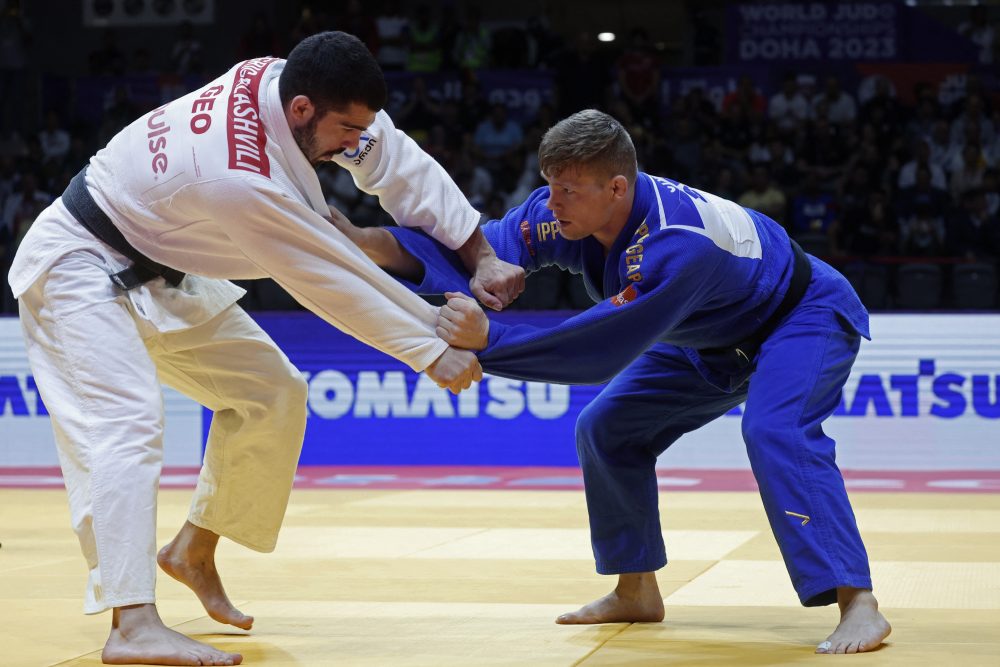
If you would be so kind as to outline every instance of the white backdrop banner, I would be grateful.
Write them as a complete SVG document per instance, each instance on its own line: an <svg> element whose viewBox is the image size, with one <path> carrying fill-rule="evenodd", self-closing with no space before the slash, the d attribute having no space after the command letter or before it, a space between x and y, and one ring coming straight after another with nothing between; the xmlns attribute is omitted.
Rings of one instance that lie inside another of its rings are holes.
<svg viewBox="0 0 1000 667"><path fill-rule="evenodd" d="M883 314L872 316L873 342L864 342L837 412L826 422L825 431L838 441L838 462L843 469L903 471L1000 470L1000 315L923 315ZM362 416L356 404L334 414L320 408L351 393L351 401L359 401L364 377L388 377L399 364L377 353L360 360L355 342L325 326L311 333L301 314L285 317L269 314L261 322L305 372L310 382L310 422L302 461L321 464L382 464L573 465L572 429L577 413L595 392L595 387L528 387L547 397L548 405L558 396L559 414L537 415L525 410L499 419L495 410L464 410L461 398L456 411L370 410ZM48 412L40 401L26 360L17 319L0 318L0 467L57 466ZM748 469L738 410L681 439L659 458L660 467L695 469ZM199 465L209 412L170 389L164 391L167 414L165 464L175 466ZM421 390L419 380L407 377L400 379L401 392ZM323 384L333 372L344 376L342 392ZM482 433L480 447L468 448L468 436ZM407 436L398 449L391 446L397 430ZM495 392L495 379L485 382L483 392ZM340 368L346 363L367 368L362 372ZM282 322L291 333L291 339L278 335ZM358 387L350 385L349 373L358 373ZM309 354L302 356L294 350L304 344ZM317 340L327 329L336 336ZM481 396L482 401L497 401L496 396ZM441 441L455 439L454 448Z"/></svg>

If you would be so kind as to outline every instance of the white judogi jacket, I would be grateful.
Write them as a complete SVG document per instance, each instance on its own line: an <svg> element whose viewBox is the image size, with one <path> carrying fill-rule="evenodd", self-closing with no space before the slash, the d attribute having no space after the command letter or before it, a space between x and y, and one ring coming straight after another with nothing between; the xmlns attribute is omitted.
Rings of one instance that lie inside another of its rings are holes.
<svg viewBox="0 0 1000 667"><path fill-rule="evenodd" d="M315 171L292 138L279 98L278 81L284 60L261 58L242 62L212 82L137 119L91 159L86 182L92 197L134 247L155 261L189 274L177 290L157 280L128 292L136 311L163 332L199 325L236 301L244 292L224 279L272 277L302 304L338 328L422 371L447 348L435 334L436 310L386 275L324 218L330 215ZM356 152L342 154L334 160L350 171L360 189L375 196L400 225L420 227L453 250L468 240L480 217L442 167L395 127L388 115L380 111ZM94 240L58 201L32 226L13 263L9 281L18 297L66 252L94 245Z"/></svg>

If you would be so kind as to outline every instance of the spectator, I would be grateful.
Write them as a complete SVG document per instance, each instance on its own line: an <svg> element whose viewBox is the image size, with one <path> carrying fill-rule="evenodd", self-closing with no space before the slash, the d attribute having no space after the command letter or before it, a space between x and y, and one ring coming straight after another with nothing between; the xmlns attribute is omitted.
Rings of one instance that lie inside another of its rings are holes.
<svg viewBox="0 0 1000 667"><path fill-rule="evenodd" d="M836 125L850 125L855 121L857 114L857 106L852 96L841 88L840 79L836 76L830 76L826 78L824 91L812 98L812 117L817 116L817 108L821 102L825 103L824 111L828 121Z"/></svg>
<svg viewBox="0 0 1000 667"><path fill-rule="evenodd" d="M929 206L919 204L911 215L901 218L900 223L900 251L902 255L912 257L938 257L946 255L946 238L944 221L942 217L934 215Z"/></svg>
<svg viewBox="0 0 1000 667"><path fill-rule="evenodd" d="M261 11L255 14L249 31L242 36L239 52L240 58L247 59L258 57L282 55L282 51L277 35L272 27L265 12Z"/></svg>
<svg viewBox="0 0 1000 667"><path fill-rule="evenodd" d="M481 12L477 5L466 6L465 19L455 38L452 50L453 60L460 69L470 72L486 67L488 63L491 45L490 31L481 23Z"/></svg>
<svg viewBox="0 0 1000 667"><path fill-rule="evenodd" d="M418 143L425 143L430 129L441 115L442 111L441 104L432 99L426 88L426 83L423 77L417 76L412 79L412 88L405 105L394 115L397 120L397 126L406 131Z"/></svg>
<svg viewBox="0 0 1000 667"><path fill-rule="evenodd" d="M791 204L791 232L793 236L799 236L805 234L828 234L832 224L836 218L836 211L833 195L820 188L819 179L815 172L807 172L804 186L800 193L793 197Z"/></svg>
<svg viewBox="0 0 1000 667"><path fill-rule="evenodd" d="M103 33L101 47L93 51L89 55L90 74L100 76L122 76L126 70L126 61L124 53L118 48L116 32L108 27Z"/></svg>
<svg viewBox="0 0 1000 667"><path fill-rule="evenodd" d="M478 83L473 79L462 83L461 97L458 106L458 120L461 131L473 132L488 114L489 108L481 93Z"/></svg>
<svg viewBox="0 0 1000 667"><path fill-rule="evenodd" d="M384 10L376 17L375 22L379 45L376 55L380 66L385 70L401 70L407 65L409 56L408 49L408 30L409 18L402 12L398 0L387 0Z"/></svg>
<svg viewBox="0 0 1000 667"><path fill-rule="evenodd" d="M757 166L752 169L750 188L739 197L738 202L741 206L759 211L782 225L786 225L786 215L787 199L783 191L771 183L768 169L764 166Z"/></svg>
<svg viewBox="0 0 1000 667"><path fill-rule="evenodd" d="M985 159L979 146L969 143L963 147L960 157L952 165L950 188L952 196L957 200L961 200L962 196L966 191L981 187L986 169Z"/></svg>
<svg viewBox="0 0 1000 667"><path fill-rule="evenodd" d="M962 197L962 208L952 221L948 231L952 253L971 261L995 261L1000 258L1000 219L989 213L985 190L978 188L966 190Z"/></svg>
<svg viewBox="0 0 1000 667"><path fill-rule="evenodd" d="M985 5L970 6L969 19L958 26L958 32L970 40L977 47L979 64L992 65L997 45L995 27L989 22L988 9Z"/></svg>
<svg viewBox="0 0 1000 667"><path fill-rule="evenodd" d="M944 120L939 118L933 124L930 137L926 141L930 151L929 158L930 162L935 165L946 171L950 163L953 159L953 148L951 143L948 123Z"/></svg>
<svg viewBox="0 0 1000 667"><path fill-rule="evenodd" d="M950 134L952 144L961 143L972 134L986 145L991 144L995 136L995 129L991 120L986 114L982 96L975 94L967 97L963 105L963 112L951 123Z"/></svg>
<svg viewBox="0 0 1000 667"><path fill-rule="evenodd" d="M913 185L898 191L896 208L900 216L908 218L914 216L917 208L922 207L930 211L931 216L944 219L951 205L951 199L946 189L937 187L933 184L931 172L926 166L918 166L916 170L915 181Z"/></svg>
<svg viewBox="0 0 1000 667"><path fill-rule="evenodd" d="M46 127L39 132L38 138L42 153L43 162L60 162L65 158L69 151L71 143L69 133L60 127L58 114L51 110L46 115Z"/></svg>
<svg viewBox="0 0 1000 667"><path fill-rule="evenodd" d="M981 188L985 198L987 209L987 215L991 217L1000 216L1000 189L997 188L1000 186L1000 180L996 169L987 169L984 174Z"/></svg>
<svg viewBox="0 0 1000 667"><path fill-rule="evenodd" d="M602 107L609 82L609 69L600 57L596 54L589 34L582 32L577 34L573 48L557 58L555 77L559 116L566 117L582 109Z"/></svg>
<svg viewBox="0 0 1000 667"><path fill-rule="evenodd" d="M20 2L16 0L6 0L4 10L0 17L0 128L9 128L25 131L25 122L21 112L21 102L26 94L25 85L25 74L28 63L30 39L30 31L28 22L21 12Z"/></svg>
<svg viewBox="0 0 1000 667"><path fill-rule="evenodd" d="M376 23L360 0L347 0L342 12L335 17L334 28L354 35L363 41L372 53L377 53L379 49L378 30ZM301 27L298 31L302 35L297 39L293 39L292 44L298 43L301 39L326 29L325 21L318 17L314 17L309 13L309 9L305 6L300 23Z"/></svg>
<svg viewBox="0 0 1000 667"><path fill-rule="evenodd" d="M483 120L476 129L474 136L474 141L477 157L485 159L495 164L507 160L520 149L523 139L523 131L520 125L508 117L506 106L502 104L495 104L492 108L489 118Z"/></svg>
<svg viewBox="0 0 1000 667"><path fill-rule="evenodd" d="M841 235L839 245L847 254L865 257L892 255L898 251L898 228L896 216L890 205L887 193L881 189L870 190L864 204L846 210L840 223Z"/></svg>
<svg viewBox="0 0 1000 667"><path fill-rule="evenodd" d="M897 186L901 189L912 187L916 182L916 172L918 167L924 167L928 169L931 175L931 183L936 188L947 189L947 181L945 172L941 167L933 163L930 158L931 149L926 140L918 139L913 142L913 159L903 164L898 175Z"/></svg>
<svg viewBox="0 0 1000 667"><path fill-rule="evenodd" d="M926 97L918 100L916 110L912 119L908 122L906 130L907 137L912 140L918 139L929 140L933 132L935 125L940 120L940 111L938 106L933 99Z"/></svg>
<svg viewBox="0 0 1000 667"><path fill-rule="evenodd" d="M745 113L753 112L763 115L767 109L767 102L763 95L758 91L752 78L748 75L743 75L739 78L736 88L724 96L721 106L721 113L726 114L732 107L738 107Z"/></svg>
<svg viewBox="0 0 1000 667"><path fill-rule="evenodd" d="M783 77L782 89L772 97L768 104L767 113L768 118L785 134L792 132L804 122L809 115L809 104L803 95L799 92L796 77L793 73L788 73Z"/></svg>
<svg viewBox="0 0 1000 667"><path fill-rule="evenodd" d="M421 73L428 73L437 72L442 65L441 27L437 20L432 17L431 10L427 4L422 3L416 6L414 20L408 23L405 35L408 51L407 69L412 72Z"/></svg>
<svg viewBox="0 0 1000 667"><path fill-rule="evenodd" d="M174 72L182 77L193 74L199 74L203 72L204 67L202 59L202 43L194 36L194 25L189 21L185 21L180 24L179 31L179 36L173 47L171 54L171 65Z"/></svg>
<svg viewBox="0 0 1000 667"><path fill-rule="evenodd" d="M647 127L654 127L658 125L660 110L659 84L660 80L660 62L653 52L649 49L647 32L641 28L634 28L630 36L631 44L619 58L616 64L618 87L635 120Z"/></svg>

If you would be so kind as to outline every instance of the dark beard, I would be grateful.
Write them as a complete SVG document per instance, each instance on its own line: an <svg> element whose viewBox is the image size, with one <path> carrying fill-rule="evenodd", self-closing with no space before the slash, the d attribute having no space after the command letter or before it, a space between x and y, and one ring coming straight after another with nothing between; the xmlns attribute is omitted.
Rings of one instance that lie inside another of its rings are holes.
<svg viewBox="0 0 1000 667"><path fill-rule="evenodd" d="M293 137L296 143L304 155L313 167L317 167L324 162L329 161L334 156L344 152L344 148L324 154L316 154L316 128L319 118L314 115L307 124L301 127L292 129Z"/></svg>

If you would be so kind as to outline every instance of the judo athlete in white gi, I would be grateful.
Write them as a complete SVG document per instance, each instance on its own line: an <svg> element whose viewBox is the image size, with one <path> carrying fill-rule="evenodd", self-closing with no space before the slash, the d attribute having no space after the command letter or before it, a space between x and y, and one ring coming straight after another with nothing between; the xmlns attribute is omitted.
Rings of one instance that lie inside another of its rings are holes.
<svg viewBox="0 0 1000 667"><path fill-rule="evenodd" d="M248 629L254 620L232 607L213 561L219 535L263 553L274 549L299 457L306 417L306 384L287 358L236 303L244 291L225 280L272 277L306 307L341 330L431 376L440 385L457 393L482 376L474 353L453 348L434 334L439 311L386 275L333 226L313 165L329 159L350 170L359 188L376 196L399 223L418 227L467 259L474 292L495 309L508 304L523 287L523 269L499 261L478 229L479 216L442 168L396 128L384 112L385 82L375 60L359 40L343 33L320 33L301 42L285 61L265 57L239 63L218 79L137 119L94 156L62 197L39 216L19 249L8 279L19 302L28 355L42 397L51 415L75 528L89 569L84 608L90 614L113 608L112 629L103 653L104 662L185 665L238 665L242 659L169 630L156 613L154 591L156 564L192 588L214 619ZM156 497L161 466L164 419L160 380L214 410L204 461L187 523L157 557L155 541Z"/></svg>
<svg viewBox="0 0 1000 667"><path fill-rule="evenodd" d="M611 117L593 110L577 113L548 130L539 148L539 165L548 183L500 220L488 222L482 229L499 256L532 271L551 264L581 274L596 306L548 329L489 321L471 299L453 294L442 311L438 334L453 344L477 350L484 371L516 379L570 383L611 382L579 416L576 433L598 573L619 575L614 592L556 620L565 624L663 620L664 606L653 572L667 563L658 512L656 457L682 436L745 402L742 432L767 515L798 597L804 606L840 604L841 623L815 650L821 653L855 653L876 649L891 630L873 595L867 557L835 458L834 441L823 433L822 423L836 408L863 335L868 336L868 314L846 280L827 264L800 251L778 224L761 214L675 181L638 172L634 149L625 129ZM422 233L407 229L345 229L381 265L420 284L412 287L424 294L463 289L468 276L451 253Z"/></svg>

